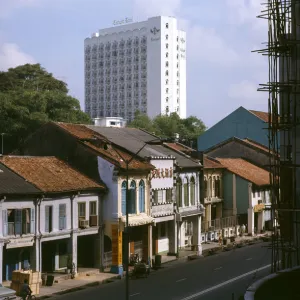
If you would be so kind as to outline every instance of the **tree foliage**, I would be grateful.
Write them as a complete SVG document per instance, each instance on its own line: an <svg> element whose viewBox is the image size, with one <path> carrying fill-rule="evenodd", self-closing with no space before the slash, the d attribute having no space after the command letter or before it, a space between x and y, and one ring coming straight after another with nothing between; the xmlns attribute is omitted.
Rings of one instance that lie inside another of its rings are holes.
<svg viewBox="0 0 300 300"><path fill-rule="evenodd" d="M171 139L175 139L175 134L178 134L180 142L189 145L196 145L196 140L206 129L206 127L202 121L195 116L191 116L185 119L181 119L175 112L169 115L159 115L152 119L151 120L148 116L137 111L135 114L135 118L132 122L128 124L128 127L140 128L153 133L163 138Z"/></svg>
<svg viewBox="0 0 300 300"><path fill-rule="evenodd" d="M91 123L90 117L80 110L80 104L78 100L68 95L68 91L66 83L55 78L38 64L28 64L12 68L5 72L0 72L0 133L5 133L4 153L8 153L21 144L27 136L38 128L47 121L58 121L74 123Z"/></svg>

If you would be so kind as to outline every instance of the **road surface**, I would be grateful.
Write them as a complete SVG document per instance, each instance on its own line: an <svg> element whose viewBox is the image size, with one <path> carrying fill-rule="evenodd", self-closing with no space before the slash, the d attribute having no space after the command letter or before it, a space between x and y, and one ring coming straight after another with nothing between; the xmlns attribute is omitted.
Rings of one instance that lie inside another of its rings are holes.
<svg viewBox="0 0 300 300"><path fill-rule="evenodd" d="M260 243L252 245L192 261L184 262L175 262L167 264L161 269L157 271L153 271L148 278L134 279L130 279L130 300L183 300L206 299L236 300L243 293L250 284L259 278L270 273L271 252L268 248L269 243ZM106 300L125 299L125 280L120 280L115 282L55 297L56 299L67 300L97 299Z"/></svg>

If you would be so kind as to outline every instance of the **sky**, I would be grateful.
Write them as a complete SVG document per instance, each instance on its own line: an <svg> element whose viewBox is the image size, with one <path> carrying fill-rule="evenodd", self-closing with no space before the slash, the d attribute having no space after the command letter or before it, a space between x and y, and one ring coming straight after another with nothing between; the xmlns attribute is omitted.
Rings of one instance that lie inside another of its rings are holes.
<svg viewBox="0 0 300 300"><path fill-rule="evenodd" d="M248 109L267 111L268 93L256 91L260 84L266 83L268 79L268 60L260 54L251 51L263 48L267 38L267 21L257 18L263 8L260 0L0 0L0 71L27 63L39 63L57 78L68 83L70 95L80 100L82 109L84 109L84 39L99 29L111 27L114 20L120 20L129 17L136 21L142 21L150 17L160 15L175 16L179 21L179 28L187 31L187 116L194 115L201 119L209 128L239 107L243 106Z"/></svg>

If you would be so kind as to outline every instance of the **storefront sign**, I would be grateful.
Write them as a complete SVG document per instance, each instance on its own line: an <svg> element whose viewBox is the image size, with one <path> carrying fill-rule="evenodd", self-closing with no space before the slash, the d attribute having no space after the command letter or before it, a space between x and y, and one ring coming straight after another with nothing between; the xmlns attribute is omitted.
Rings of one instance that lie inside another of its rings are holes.
<svg viewBox="0 0 300 300"><path fill-rule="evenodd" d="M119 266L117 265L122 265L122 232L119 232L119 227L117 224L113 224L112 227L112 265Z"/></svg>
<svg viewBox="0 0 300 300"><path fill-rule="evenodd" d="M254 212L257 213L255 212L260 212L264 210L265 206L264 204L257 204L259 205L255 205L254 208Z"/></svg>
<svg viewBox="0 0 300 300"><path fill-rule="evenodd" d="M13 248L28 247L33 246L34 242L34 238L32 237L28 238L26 238L12 239L7 245L6 243L6 248L9 249Z"/></svg>
<svg viewBox="0 0 300 300"><path fill-rule="evenodd" d="M150 179L155 178L173 178L173 169L172 167L170 168L159 168L152 170L150 175Z"/></svg>
<svg viewBox="0 0 300 300"><path fill-rule="evenodd" d="M128 23L132 23L133 21L133 19L131 18L126 18L122 20L114 20L113 23L114 26L119 25L127 24Z"/></svg>

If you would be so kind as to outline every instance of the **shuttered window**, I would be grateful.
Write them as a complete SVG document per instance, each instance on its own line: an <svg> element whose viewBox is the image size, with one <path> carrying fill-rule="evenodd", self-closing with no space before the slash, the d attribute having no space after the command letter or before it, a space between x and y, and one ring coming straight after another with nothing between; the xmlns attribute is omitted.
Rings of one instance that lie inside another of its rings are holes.
<svg viewBox="0 0 300 300"><path fill-rule="evenodd" d="M59 230L63 230L66 229L66 204L60 204L59 207Z"/></svg>

